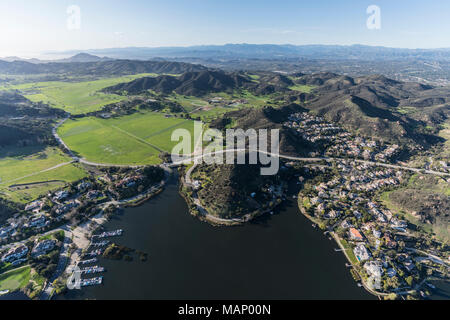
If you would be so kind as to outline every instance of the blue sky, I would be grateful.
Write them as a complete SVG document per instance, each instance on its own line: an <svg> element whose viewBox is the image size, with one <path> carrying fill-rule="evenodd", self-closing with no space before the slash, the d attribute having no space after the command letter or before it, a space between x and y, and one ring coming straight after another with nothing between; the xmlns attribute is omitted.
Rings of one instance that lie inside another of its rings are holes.
<svg viewBox="0 0 450 320"><path fill-rule="evenodd" d="M0 4L0 56L13 55L33 55L39 52L135 46L182 46L208 44L243 43L306 44L360 44L410 48L427 48L450 47L450 0L317 0L313 1L291 0L146 0L129 0L125 1L109 0L2 0ZM365 11L369 5L378 5L381 10L381 30L370 30L365 26L368 15ZM67 30L67 8L70 4L81 8L81 30Z"/></svg>

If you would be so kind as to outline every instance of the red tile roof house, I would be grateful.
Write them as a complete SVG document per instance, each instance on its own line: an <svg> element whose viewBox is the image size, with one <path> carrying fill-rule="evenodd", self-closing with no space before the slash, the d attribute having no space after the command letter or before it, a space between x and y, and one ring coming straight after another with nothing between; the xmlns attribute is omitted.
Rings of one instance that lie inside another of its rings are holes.
<svg viewBox="0 0 450 320"><path fill-rule="evenodd" d="M358 230L354 228L350 228L349 231L351 239L359 241L363 241L363 238L361 234Z"/></svg>

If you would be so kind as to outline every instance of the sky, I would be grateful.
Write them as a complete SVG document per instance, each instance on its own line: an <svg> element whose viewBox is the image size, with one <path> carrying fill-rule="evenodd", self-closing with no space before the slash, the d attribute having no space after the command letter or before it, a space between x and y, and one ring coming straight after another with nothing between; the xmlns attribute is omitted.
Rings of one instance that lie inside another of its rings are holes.
<svg viewBox="0 0 450 320"><path fill-rule="evenodd" d="M450 0L307 0L129 0L125 1L111 0L0 0L0 57L15 55L25 57L37 56L43 52L125 47L184 46L235 43L274 44L337 44L344 45L359 44L406 48L450 48ZM375 4L380 10L379 28L368 28L367 21L373 13L367 14L367 8ZM67 10L72 6L79 8L80 14L75 11Z"/></svg>

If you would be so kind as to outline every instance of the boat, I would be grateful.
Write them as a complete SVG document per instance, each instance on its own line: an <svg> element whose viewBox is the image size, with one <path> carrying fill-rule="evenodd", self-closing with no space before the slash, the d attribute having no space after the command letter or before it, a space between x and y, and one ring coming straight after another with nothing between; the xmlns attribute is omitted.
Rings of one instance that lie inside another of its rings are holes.
<svg viewBox="0 0 450 320"><path fill-rule="evenodd" d="M120 236L122 235L123 231L122 229L120 229L116 230L107 232L104 232L98 235L93 235L93 238L98 238L100 239L109 237Z"/></svg>
<svg viewBox="0 0 450 320"><path fill-rule="evenodd" d="M9 293L11 291L8 289L6 290L4 290L0 291L0 296L3 295L5 295Z"/></svg>
<svg viewBox="0 0 450 320"><path fill-rule="evenodd" d="M84 260L79 262L79 265L84 265L94 263L98 261L98 259L96 258L91 258L93 259Z"/></svg>
<svg viewBox="0 0 450 320"><path fill-rule="evenodd" d="M87 279L81 280L80 284L82 287L89 286L99 285L102 284L103 278L104 277L96 277L98 278Z"/></svg>
<svg viewBox="0 0 450 320"><path fill-rule="evenodd" d="M428 287L430 287L432 289L436 289L436 288L433 284L429 283L426 283Z"/></svg>
<svg viewBox="0 0 450 320"><path fill-rule="evenodd" d="M81 274L89 274L100 273L105 271L105 268L103 267L98 266L95 266L91 267L85 268L81 270Z"/></svg>

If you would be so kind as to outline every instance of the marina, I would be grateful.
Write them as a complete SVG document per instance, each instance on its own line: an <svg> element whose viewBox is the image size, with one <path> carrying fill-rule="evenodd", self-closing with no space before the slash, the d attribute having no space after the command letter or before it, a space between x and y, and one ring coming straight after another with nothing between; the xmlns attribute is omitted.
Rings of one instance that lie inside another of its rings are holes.
<svg viewBox="0 0 450 320"><path fill-rule="evenodd" d="M79 260L78 265L85 265L95 263L99 260L97 258L93 258L91 259L80 261Z"/></svg>
<svg viewBox="0 0 450 320"><path fill-rule="evenodd" d="M89 279L84 279L80 281L80 286L82 287L93 286L102 284L103 280L103 276Z"/></svg>
<svg viewBox="0 0 450 320"><path fill-rule="evenodd" d="M112 237L121 236L123 234L123 230L122 229L118 229L113 231L104 232L98 235L93 235L92 238L101 239Z"/></svg>
<svg viewBox="0 0 450 320"><path fill-rule="evenodd" d="M86 256L91 257L95 257L101 255L102 255L103 251L102 249L99 249L86 253Z"/></svg>
<svg viewBox="0 0 450 320"><path fill-rule="evenodd" d="M95 242L96 243L92 242L90 243L90 247L96 247L98 248L106 246L111 243L110 242L110 241L105 240L107 241Z"/></svg>
<svg viewBox="0 0 450 320"><path fill-rule="evenodd" d="M92 274L105 272L105 268L104 267L95 266L91 267L85 268L81 270L81 274Z"/></svg>

